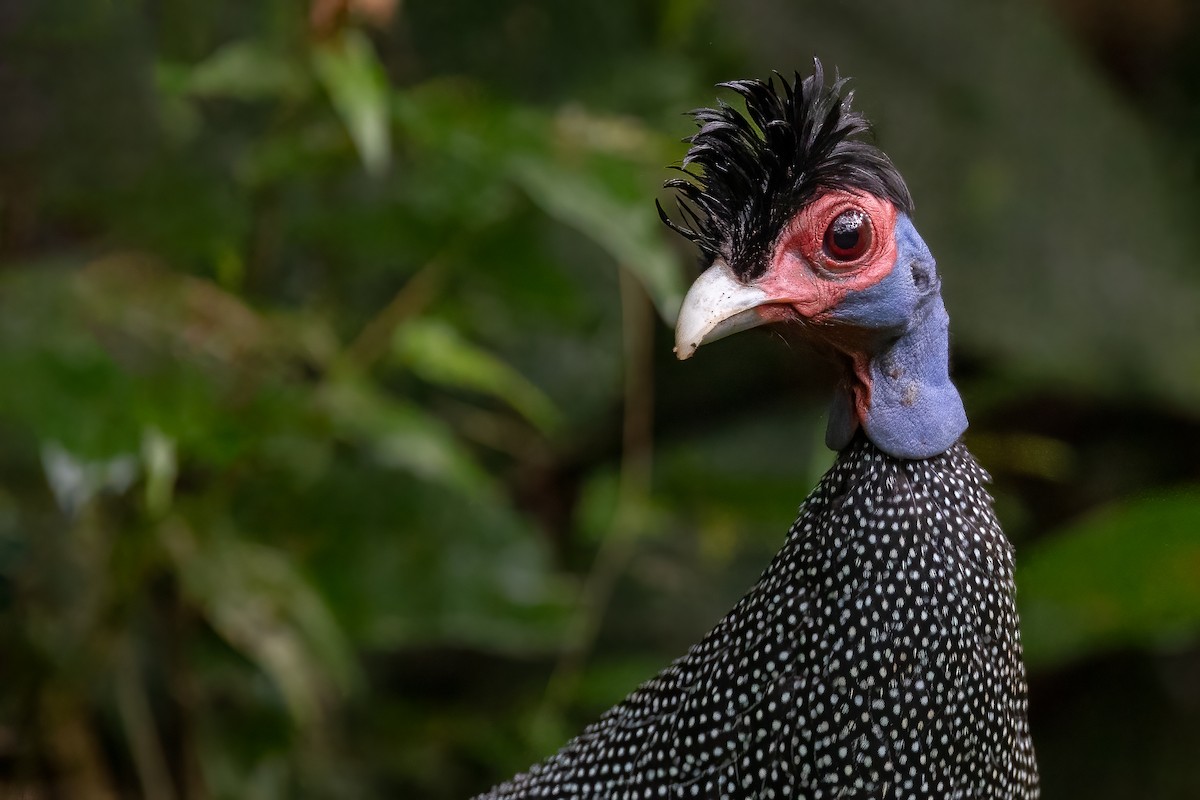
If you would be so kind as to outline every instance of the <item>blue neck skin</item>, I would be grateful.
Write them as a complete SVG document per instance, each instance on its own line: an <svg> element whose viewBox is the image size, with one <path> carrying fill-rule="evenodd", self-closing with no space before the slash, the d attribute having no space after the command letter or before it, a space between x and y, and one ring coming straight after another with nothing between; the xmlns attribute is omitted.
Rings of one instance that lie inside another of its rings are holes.
<svg viewBox="0 0 1200 800"><path fill-rule="evenodd" d="M859 426L880 450L897 457L909 459L929 458L946 451L960 438L968 425L961 399L949 376L948 316L940 294L940 282L930 252L907 216L901 213L896 220L897 262L889 276L864 291L848 294L830 317L855 331L853 348L832 342L834 347L854 359L855 354L866 358L866 387L854 369L849 369L837 391L831 410L825 441L830 448L840 450L849 444ZM859 420L855 404L855 391L869 397L865 418Z"/></svg>

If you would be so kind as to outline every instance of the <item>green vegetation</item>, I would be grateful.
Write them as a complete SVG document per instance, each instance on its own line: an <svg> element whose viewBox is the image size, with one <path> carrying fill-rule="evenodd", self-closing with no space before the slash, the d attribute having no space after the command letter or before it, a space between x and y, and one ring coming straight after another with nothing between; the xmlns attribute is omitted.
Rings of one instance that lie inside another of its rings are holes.
<svg viewBox="0 0 1200 800"><path fill-rule="evenodd" d="M941 263L973 450L994 475L999 513L1018 549L1020 599L1033 681L1033 726L1049 796L1181 798L1199 794L1200 694L1200 279L1194 265L1200 92L1199 36L1172 2L1133 12L1096 2L1091 26L1022 2L989 11L946 0L878 10L773 2L398 3L391 0L238 3L17 0L0 12L0 690L0 797L289 798L466 797L546 754L700 636L755 578L831 455L820 445L827 380L819 361L771 336L745 335L674 363L669 331L693 258L660 224L652 204L691 124L679 112L713 101L715 81L807 67L812 52L846 72L918 201L917 222ZM1141 32L1104 40L1125 14L1143 14ZM1129 54L1155 57L1150 73L1116 69Z"/></svg>

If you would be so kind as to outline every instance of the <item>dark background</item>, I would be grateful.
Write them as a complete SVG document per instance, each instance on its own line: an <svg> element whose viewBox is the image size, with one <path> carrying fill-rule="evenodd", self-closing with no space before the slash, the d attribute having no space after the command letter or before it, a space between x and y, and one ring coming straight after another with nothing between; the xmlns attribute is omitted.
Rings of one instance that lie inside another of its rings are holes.
<svg viewBox="0 0 1200 800"><path fill-rule="evenodd" d="M695 257L658 223L652 204L692 125L680 112L715 101L715 81L808 69L814 54L846 74L917 200L916 224L938 258L952 320L955 373L972 420L967 443L993 475L998 511L1016 548L1035 737L1047 798L1200 798L1200 234L1200 32L1186 0L1015 2L484 2L477 0L160 1L4 0L0 19L0 798L464 798L545 755L699 638L756 578L831 456L821 445L829 372L794 341L759 331L706 347L686 365L672 360L670 325Z"/></svg>

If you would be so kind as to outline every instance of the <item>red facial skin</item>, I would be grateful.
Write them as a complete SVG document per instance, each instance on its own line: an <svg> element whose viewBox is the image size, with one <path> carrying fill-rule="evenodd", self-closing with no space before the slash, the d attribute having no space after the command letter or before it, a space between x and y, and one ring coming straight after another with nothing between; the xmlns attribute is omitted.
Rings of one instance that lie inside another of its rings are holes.
<svg viewBox="0 0 1200 800"><path fill-rule="evenodd" d="M799 212L783 230L776 243L768 270L755 284L767 293L770 305L760 306L760 313L767 319L776 319L780 309L772 310L772 305L779 304L789 306L806 320L819 321L822 314L837 305L847 292L865 289L883 279L894 266L896 251L894 232L896 209L892 203L869 194L844 191L831 191L819 197ZM824 237L829 225L843 212L855 209L865 212L870 219L872 238L870 245L858 258L846 262L834 260L825 252Z"/></svg>
<svg viewBox="0 0 1200 800"><path fill-rule="evenodd" d="M838 305L848 292L866 289L886 277L896 263L896 246L894 231L896 207L890 202L870 194L837 190L823 194L799 212L783 230L776 243L768 269L755 285L767 293L769 300L755 310L765 322L780 322L800 318L819 325L829 311ZM865 251L852 261L839 261L826 252L825 235L831 223L846 210L864 211L870 220L871 240ZM860 421L866 418L870 395L868 356L850 342L830 341L832 345L850 357L855 380L851 388L855 409Z"/></svg>

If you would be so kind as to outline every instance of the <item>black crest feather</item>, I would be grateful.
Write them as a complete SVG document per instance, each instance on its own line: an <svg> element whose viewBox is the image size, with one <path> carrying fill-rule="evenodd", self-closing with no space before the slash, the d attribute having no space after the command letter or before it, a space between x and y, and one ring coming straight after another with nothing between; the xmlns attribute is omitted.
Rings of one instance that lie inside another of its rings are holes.
<svg viewBox="0 0 1200 800"><path fill-rule="evenodd" d="M857 189L885 198L909 214L913 203L901 175L883 152L862 137L871 131L866 118L851 109L852 92L843 92L846 81L835 75L833 83L827 87L821 62L815 59L813 74L803 79L797 71L791 83L777 73L768 80L740 80L717 85L735 92L745 101L745 115L719 99L717 107L690 111L700 129L686 140L691 146L678 169L685 176L666 181L665 186L676 190L680 222L673 221L658 202L659 215L668 226L697 245L708 262L722 256L737 276L750 280L766 269L766 257L786 222L824 189Z"/></svg>

